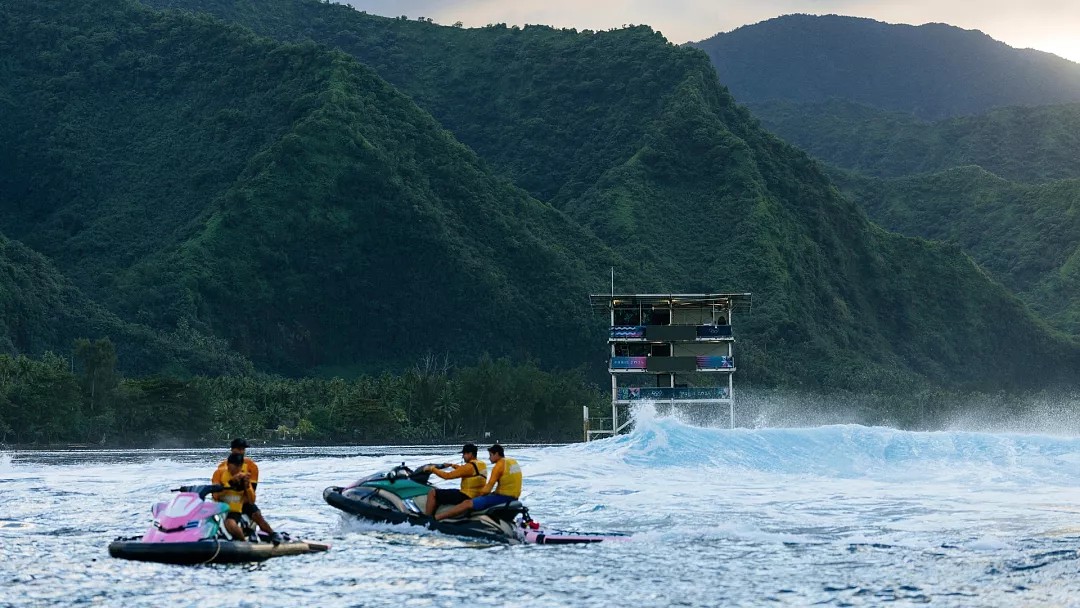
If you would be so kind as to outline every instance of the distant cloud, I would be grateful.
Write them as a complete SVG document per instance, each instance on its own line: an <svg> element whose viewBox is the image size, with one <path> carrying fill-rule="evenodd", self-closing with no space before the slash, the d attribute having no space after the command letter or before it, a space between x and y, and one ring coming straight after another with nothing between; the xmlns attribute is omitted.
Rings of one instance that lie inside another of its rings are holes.
<svg viewBox="0 0 1080 608"><path fill-rule="evenodd" d="M541 24L582 29L606 29L632 23L650 25L675 43L700 40L718 33L788 13L834 14L867 17L893 23L920 24L930 22L942 22L968 29L978 29L999 40L1018 48L1037 48L1080 62L1080 2L1067 0L873 0L652 0L346 0L352 6L377 14L391 16L428 17L446 25L461 20L466 26L475 27L490 23Z"/></svg>

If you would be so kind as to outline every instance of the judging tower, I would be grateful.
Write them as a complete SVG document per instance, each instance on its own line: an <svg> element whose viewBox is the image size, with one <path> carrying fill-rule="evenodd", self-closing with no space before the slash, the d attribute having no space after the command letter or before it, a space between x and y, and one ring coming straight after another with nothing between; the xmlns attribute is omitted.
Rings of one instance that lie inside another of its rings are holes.
<svg viewBox="0 0 1080 608"><path fill-rule="evenodd" d="M590 296L591 306L598 312L606 312L610 322L608 340L610 355L608 367L611 379L611 417L590 418L587 407L585 413L585 440L621 433L631 422L630 409L633 404L647 401L662 405L714 408L727 410L730 422L734 425L733 385L732 378L736 369L732 328L733 315L750 311L751 293L733 294L607 294Z"/></svg>

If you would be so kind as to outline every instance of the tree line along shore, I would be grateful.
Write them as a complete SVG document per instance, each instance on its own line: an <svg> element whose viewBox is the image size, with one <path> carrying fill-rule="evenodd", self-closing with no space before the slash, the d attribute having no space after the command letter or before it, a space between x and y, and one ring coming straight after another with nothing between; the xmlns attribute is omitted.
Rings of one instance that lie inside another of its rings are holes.
<svg viewBox="0 0 1080 608"><path fill-rule="evenodd" d="M64 444L88 446L211 445L236 435L290 443L431 443L488 434L504 441L531 442L580 440L582 405L595 406L607 400L599 388L587 381L584 370L544 371L533 363L483 357L469 366L456 366L446 359L428 355L404 372L341 378L289 378L267 375L173 377L166 375L126 377L117 372L115 348L110 340L77 340L70 358L49 352L40 357L0 355L0 444L24 447Z"/></svg>

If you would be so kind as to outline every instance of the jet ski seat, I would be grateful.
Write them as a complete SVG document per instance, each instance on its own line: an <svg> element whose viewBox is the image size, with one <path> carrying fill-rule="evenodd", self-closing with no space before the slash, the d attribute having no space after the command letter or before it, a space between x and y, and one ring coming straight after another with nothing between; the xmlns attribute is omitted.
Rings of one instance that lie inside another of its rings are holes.
<svg viewBox="0 0 1080 608"><path fill-rule="evenodd" d="M483 515L487 515L495 519L510 521L527 510L523 504L519 500L514 500L508 503L493 506L486 509L470 512L469 517Z"/></svg>

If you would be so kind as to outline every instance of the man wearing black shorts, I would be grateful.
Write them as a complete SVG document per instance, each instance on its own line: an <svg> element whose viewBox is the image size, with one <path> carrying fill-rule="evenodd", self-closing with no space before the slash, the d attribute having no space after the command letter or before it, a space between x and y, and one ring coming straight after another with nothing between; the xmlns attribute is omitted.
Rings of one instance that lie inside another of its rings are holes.
<svg viewBox="0 0 1080 608"><path fill-rule="evenodd" d="M429 490L424 510L426 515L433 516L439 505L456 505L476 497L485 484L486 480L486 463L476 458L478 449L476 445L470 443L463 446L462 453L464 464L458 465L444 464L432 467L429 471L443 479L461 479L460 490L454 489L441 489L433 488ZM452 468L449 472L445 472L439 469Z"/></svg>
<svg viewBox="0 0 1080 608"><path fill-rule="evenodd" d="M253 460L245 455L248 444L243 438L237 438L232 441L229 458L220 463L212 478L212 483L219 484L223 483L223 476L228 476L230 480L222 484L227 486L231 483L240 488L250 487L250 499L241 500L241 508L239 512L230 512L229 517L237 521L241 514L248 516L267 534L275 545L279 544L283 540L281 535L273 530L264 517L255 502L255 493L259 480L259 468ZM228 459L236 459L240 467L235 473L235 479L228 473Z"/></svg>

